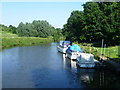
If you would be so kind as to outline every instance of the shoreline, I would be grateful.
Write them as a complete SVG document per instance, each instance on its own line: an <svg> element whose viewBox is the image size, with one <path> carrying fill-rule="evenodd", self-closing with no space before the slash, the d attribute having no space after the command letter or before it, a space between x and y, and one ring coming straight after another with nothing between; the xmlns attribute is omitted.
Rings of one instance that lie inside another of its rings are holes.
<svg viewBox="0 0 120 90"><path fill-rule="evenodd" d="M2 37L1 40L1 45L0 50L7 48L21 46L29 46L42 44L47 43L53 42L53 40L50 36L50 38L46 38L32 37Z"/></svg>
<svg viewBox="0 0 120 90"><path fill-rule="evenodd" d="M79 46L83 48L83 50L84 50L88 53L92 53L94 55L95 59L96 59L101 62L102 62L103 66L104 64L107 69L112 71L119 75L120 75L120 63L117 62L119 61L115 61L114 58L109 58L105 56L102 56L98 54L97 55L98 51L93 47L94 48L91 47L86 46L88 47L86 48L87 47L80 44L78 44ZM120 60L119 58L118 56L118 60ZM91 48L91 50L89 49Z"/></svg>

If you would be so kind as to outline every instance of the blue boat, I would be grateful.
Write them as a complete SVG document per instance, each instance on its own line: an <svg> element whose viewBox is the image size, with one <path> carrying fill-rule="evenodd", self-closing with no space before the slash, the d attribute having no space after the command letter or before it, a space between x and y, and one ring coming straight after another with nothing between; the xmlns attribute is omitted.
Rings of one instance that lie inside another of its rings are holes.
<svg viewBox="0 0 120 90"><path fill-rule="evenodd" d="M60 41L58 46L57 47L59 52L64 53L66 53L66 51L68 48L69 46L70 48L70 41Z"/></svg>
<svg viewBox="0 0 120 90"><path fill-rule="evenodd" d="M73 45L71 45L66 51L66 56L71 59L77 59L77 58L80 54L81 53L85 52L80 48L81 47L76 44Z"/></svg>

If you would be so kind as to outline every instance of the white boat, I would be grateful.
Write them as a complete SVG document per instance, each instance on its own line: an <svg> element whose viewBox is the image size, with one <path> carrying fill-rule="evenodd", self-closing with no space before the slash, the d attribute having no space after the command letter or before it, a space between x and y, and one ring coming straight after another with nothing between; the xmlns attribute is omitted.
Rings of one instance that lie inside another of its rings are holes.
<svg viewBox="0 0 120 90"><path fill-rule="evenodd" d="M85 68L94 68L95 66L94 55L85 53L80 53L79 57L77 57L77 61L76 64L80 66L78 67Z"/></svg>
<svg viewBox="0 0 120 90"><path fill-rule="evenodd" d="M73 45L72 45L67 49L66 56L71 59L77 59L77 58L80 54L81 53L84 51L76 44L75 44Z"/></svg>
<svg viewBox="0 0 120 90"><path fill-rule="evenodd" d="M66 50L69 48L67 47L57 46L59 52L66 53Z"/></svg>
<svg viewBox="0 0 120 90"><path fill-rule="evenodd" d="M80 54L80 52L70 51L66 53L66 56L71 59L77 59L77 58Z"/></svg>
<svg viewBox="0 0 120 90"><path fill-rule="evenodd" d="M60 41L59 44L59 46L57 46L58 51L62 53L66 53L66 51L70 45L70 41Z"/></svg>

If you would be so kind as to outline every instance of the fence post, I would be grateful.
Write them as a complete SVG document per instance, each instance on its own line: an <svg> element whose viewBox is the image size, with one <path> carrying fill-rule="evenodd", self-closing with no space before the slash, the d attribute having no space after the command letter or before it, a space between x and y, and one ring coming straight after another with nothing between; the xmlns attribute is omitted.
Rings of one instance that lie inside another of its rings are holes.
<svg viewBox="0 0 120 90"><path fill-rule="evenodd" d="M101 56L100 60L102 63L103 55L103 51L102 53L103 49L104 39L102 39L102 41L101 45L102 43L101 48Z"/></svg>

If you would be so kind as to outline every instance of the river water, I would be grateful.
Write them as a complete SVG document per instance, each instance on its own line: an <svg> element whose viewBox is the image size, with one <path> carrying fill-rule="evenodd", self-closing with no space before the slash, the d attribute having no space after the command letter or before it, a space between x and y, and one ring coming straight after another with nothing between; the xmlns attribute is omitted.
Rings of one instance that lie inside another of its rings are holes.
<svg viewBox="0 0 120 90"><path fill-rule="evenodd" d="M13 48L5 49L1 52L2 54L2 87L5 88L120 88L120 77L112 72L104 69L105 70L97 69L81 69L77 66L75 61L70 60L66 58L65 59L65 55L58 52L57 51L57 43L52 43L50 44L44 44L36 46L22 47L15 47Z"/></svg>

